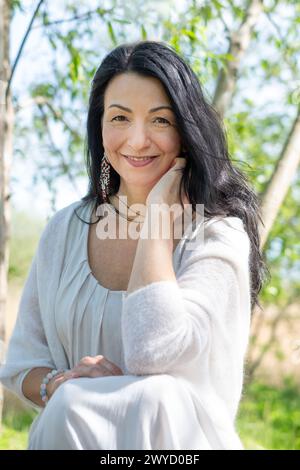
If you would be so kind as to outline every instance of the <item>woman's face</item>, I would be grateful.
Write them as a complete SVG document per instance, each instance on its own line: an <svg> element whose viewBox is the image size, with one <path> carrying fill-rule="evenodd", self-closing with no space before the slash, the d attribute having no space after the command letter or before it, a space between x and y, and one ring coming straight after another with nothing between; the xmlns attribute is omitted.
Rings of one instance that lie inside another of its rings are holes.
<svg viewBox="0 0 300 470"><path fill-rule="evenodd" d="M121 74L113 78L106 88L104 99L104 113L101 121L103 142L104 149L111 164L127 187L129 185L151 188L171 166L174 159L180 155L181 143L175 120L175 115L171 108L171 103L160 81L154 77L144 77L132 72ZM133 166L125 156L138 157L155 157L145 166ZM159 107L164 108L154 110Z"/></svg>

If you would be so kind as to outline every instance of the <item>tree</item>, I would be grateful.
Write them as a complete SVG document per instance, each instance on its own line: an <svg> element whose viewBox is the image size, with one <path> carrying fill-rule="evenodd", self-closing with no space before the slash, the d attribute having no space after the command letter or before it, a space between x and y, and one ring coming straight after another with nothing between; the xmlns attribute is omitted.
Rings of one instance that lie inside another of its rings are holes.
<svg viewBox="0 0 300 470"><path fill-rule="evenodd" d="M9 246L8 242L9 238L10 220L9 181L12 150L13 106L12 108L11 93L6 94L8 80L10 75L9 46L9 37L12 11L9 0L0 0L0 83L1 87L0 106L0 361L2 362L5 349L5 315L7 292L7 279L9 259ZM1 384L0 386L0 424L1 420L3 401L3 392Z"/></svg>

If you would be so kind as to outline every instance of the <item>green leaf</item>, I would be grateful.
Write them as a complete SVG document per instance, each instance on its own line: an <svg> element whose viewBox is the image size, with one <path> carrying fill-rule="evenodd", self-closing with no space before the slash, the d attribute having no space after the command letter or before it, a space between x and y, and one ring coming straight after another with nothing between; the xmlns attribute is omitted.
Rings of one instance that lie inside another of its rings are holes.
<svg viewBox="0 0 300 470"><path fill-rule="evenodd" d="M108 31L111 39L115 46L116 44L117 46L117 41L114 31L113 27L111 22L110 21L107 23L108 29Z"/></svg>
<svg viewBox="0 0 300 470"><path fill-rule="evenodd" d="M189 37L194 40L198 39L197 38L197 36L193 31L185 29L183 29L181 30L181 34L182 34Z"/></svg>
<svg viewBox="0 0 300 470"><path fill-rule="evenodd" d="M115 18L112 18L114 22L117 22L121 24L132 24L132 21L124 19L120 19L113 17Z"/></svg>
<svg viewBox="0 0 300 470"><path fill-rule="evenodd" d="M222 10L223 7L224 9L224 5L218 0L213 0L212 2L214 6L215 6L218 11Z"/></svg>
<svg viewBox="0 0 300 470"><path fill-rule="evenodd" d="M78 81L79 72L80 62L80 56L77 50L75 49L72 50L72 55L71 59L72 59L69 66L70 70L70 74L72 82L75 83Z"/></svg>
<svg viewBox="0 0 300 470"><path fill-rule="evenodd" d="M143 24L142 23L141 28L142 39L145 40L147 39L147 33L145 28Z"/></svg>

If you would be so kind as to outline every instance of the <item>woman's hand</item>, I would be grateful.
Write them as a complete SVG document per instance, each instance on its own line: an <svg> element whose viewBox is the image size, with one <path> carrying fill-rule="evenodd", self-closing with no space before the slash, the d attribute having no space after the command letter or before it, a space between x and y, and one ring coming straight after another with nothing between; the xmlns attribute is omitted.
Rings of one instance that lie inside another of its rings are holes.
<svg viewBox="0 0 300 470"><path fill-rule="evenodd" d="M51 397L60 385L68 380L75 378L84 377L96 377L116 375L124 375L121 369L102 355L99 355L94 357L88 356L81 359L79 363L72 369L58 375L51 379L47 385L47 395L50 400Z"/></svg>
<svg viewBox="0 0 300 470"><path fill-rule="evenodd" d="M49 400L59 386L63 383L68 380L64 375L63 371L61 374L57 375L49 381L46 387L46 389L48 398Z"/></svg>
<svg viewBox="0 0 300 470"><path fill-rule="evenodd" d="M89 356L83 357L77 365L72 369L64 373L64 377L66 380L74 378L85 377L89 377L93 378L105 376L120 375L124 375L121 369L102 355L98 355L93 357Z"/></svg>
<svg viewBox="0 0 300 470"><path fill-rule="evenodd" d="M181 157L174 158L174 160L170 168L160 179L151 190L148 195L146 201L146 205L148 208L152 204L167 204L169 208L174 204L180 204L179 186L182 176L182 171L184 168L186 163L186 159ZM188 199L186 195L182 195L183 203L188 204Z"/></svg>

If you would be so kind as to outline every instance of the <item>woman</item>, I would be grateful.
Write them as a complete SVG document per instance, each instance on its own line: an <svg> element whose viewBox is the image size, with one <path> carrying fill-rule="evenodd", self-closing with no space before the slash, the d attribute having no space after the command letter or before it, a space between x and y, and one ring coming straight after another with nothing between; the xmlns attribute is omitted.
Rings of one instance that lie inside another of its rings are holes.
<svg viewBox="0 0 300 470"><path fill-rule="evenodd" d="M259 248L257 199L241 172L232 166L223 129L217 114L204 99L199 82L189 65L164 43L151 40L118 46L104 58L93 79L87 122L87 165L90 189L84 198L58 211L48 223L41 237L22 295L16 325L10 341L6 361L1 371L1 382L26 402L40 411L30 430L28 449L244 449L235 429L235 420L242 392L244 363L248 342L251 312L263 282L265 267ZM149 236L149 228L157 227L157 216L161 217L169 235ZM181 235L175 236L176 228L190 209L190 222ZM104 238L105 227L109 227L109 237ZM201 216L199 206L205 208Z"/></svg>

